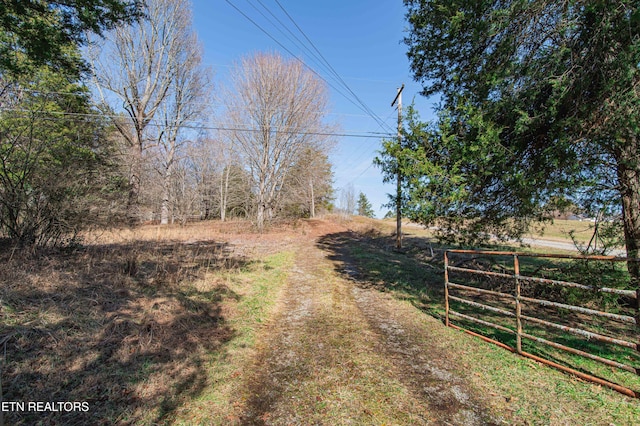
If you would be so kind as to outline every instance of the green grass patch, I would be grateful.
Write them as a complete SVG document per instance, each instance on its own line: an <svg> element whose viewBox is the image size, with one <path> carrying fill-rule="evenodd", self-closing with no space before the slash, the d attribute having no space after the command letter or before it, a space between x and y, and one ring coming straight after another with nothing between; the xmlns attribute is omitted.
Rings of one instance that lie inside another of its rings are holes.
<svg viewBox="0 0 640 426"><path fill-rule="evenodd" d="M250 264L238 271L217 274L216 278L222 280L233 293L238 295L237 300L228 302L226 309L228 313L227 325L235 330L235 335L220 350L210 353L207 358L207 386L201 395L185 404L178 410L174 423L185 425L233 424L238 421L238 411L242 402L237 398L242 391L247 372L252 356L255 352L256 339L261 327L268 319L280 292L287 279L288 273L293 263L294 256L293 252L281 252Z"/></svg>
<svg viewBox="0 0 640 426"><path fill-rule="evenodd" d="M559 372L457 332L452 332L450 344L468 374L473 376L479 387L504 399L498 404L499 410L509 410L516 419L525 424L572 424L576 423L630 425L640 423L640 402L595 385L586 383ZM323 243L327 248L352 261L357 269L356 280L367 286L373 285L383 291L391 292L395 297L409 301L423 312L442 320L444 315L442 247L421 237L405 238L405 248L400 253L394 250L394 239L386 234L376 237L364 236L335 235ZM628 287L628 277L623 264L598 268L592 265L578 265L568 262L536 259L521 266L521 273L576 282L578 277L584 276L586 271L596 284L622 288ZM581 357L559 354L557 350L524 340L525 350L624 385L640 390L640 382L635 374L615 371L611 368ZM529 324L525 331L572 346L595 349L597 354L638 365L638 355L630 351L584 341L579 337ZM589 307L604 307L617 312L630 312L625 302L619 303L602 294L580 295L554 288L541 295L541 288L531 288L527 290L531 295L546 296L552 300L561 301L568 298L585 303ZM451 303L455 308L475 316L513 328L516 320L471 307L462 307L457 303ZM515 347L515 335L458 320L457 323ZM499 259L488 262L475 258L466 262L496 272L513 272L512 259ZM564 312L554 314L560 319L564 319L571 326L603 332L603 322L596 321L590 326L585 324L584 318ZM506 288L510 283L483 283L476 279L476 284L486 288ZM486 302L514 312L513 304L492 300ZM631 339L637 339L637 330L622 331ZM465 285L463 277L457 276L455 281ZM541 318L551 320L542 311ZM431 248L436 256L431 257Z"/></svg>
<svg viewBox="0 0 640 426"><path fill-rule="evenodd" d="M593 286L597 288L605 287L623 289L631 289L630 279L623 262L612 262L540 258L520 256L520 270L522 275L538 277ZM635 317L635 310L632 306L632 301L613 294L577 288L522 281L522 296ZM638 332L635 326L591 315L587 315L560 308L542 306L528 302L523 302L523 314L573 328L634 342L638 340ZM598 341L591 341L582 336L523 320L524 332L554 342L640 369L640 359L636 350ZM525 339L523 343L525 350L539 356L635 390L640 390L640 378L635 374L577 355L570 354L547 345ZM512 256L487 256L479 254L469 255L451 253L450 264L471 269L512 274L514 270ZM453 282L515 295L515 281L511 278L498 278L452 271L449 278ZM453 300L450 304L453 310L515 330L515 319ZM452 289L450 294L515 313L513 300L480 295L471 291ZM473 331L495 339L515 348L515 336L489 327L454 317L455 323Z"/></svg>

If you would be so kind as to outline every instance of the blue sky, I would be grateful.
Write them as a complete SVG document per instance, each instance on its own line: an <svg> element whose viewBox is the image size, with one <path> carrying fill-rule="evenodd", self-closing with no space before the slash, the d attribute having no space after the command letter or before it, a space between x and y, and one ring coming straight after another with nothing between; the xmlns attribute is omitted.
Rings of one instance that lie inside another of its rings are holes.
<svg viewBox="0 0 640 426"><path fill-rule="evenodd" d="M330 110L329 121L337 123L341 133L361 135L395 132L397 125L397 112L391 105L399 86L404 83L403 104L408 105L414 100L423 120L433 119L433 102L417 94L421 88L411 77L405 46L402 42L406 25L404 19L405 8L400 0L344 0L312 1L278 0L193 0L194 25L205 50L204 62L214 69L216 86L226 85L231 65L243 56L262 51L277 52L288 57L294 54L329 82ZM357 195L360 191L367 195L379 217L383 216L387 209L380 206L388 201L386 194L395 191L394 185L383 185L380 170L370 164L381 146L381 137L365 137L342 136L336 138L336 147L330 156L334 169L334 185L337 190L352 183ZM305 38L305 34L349 88L371 112L384 122L383 127L359 105L359 101L324 67L304 49L295 44L294 39L278 20L287 26L310 50L314 49ZM234 8L231 3L269 33L277 42L272 39ZM302 31L302 35L282 9L280 4Z"/></svg>

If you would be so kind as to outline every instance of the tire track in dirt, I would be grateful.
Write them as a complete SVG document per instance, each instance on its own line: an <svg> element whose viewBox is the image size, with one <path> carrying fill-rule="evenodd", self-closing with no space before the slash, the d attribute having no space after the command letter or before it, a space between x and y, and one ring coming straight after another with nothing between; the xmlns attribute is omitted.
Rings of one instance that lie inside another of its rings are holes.
<svg viewBox="0 0 640 426"><path fill-rule="evenodd" d="M370 322L371 326L380 333L380 350L387 354L393 361L398 378L428 403L439 424L468 425L498 425L500 421L492 418L484 407L480 397L470 390L468 385L463 378L452 372L452 366L449 360L454 359L455 355L442 350L437 342L429 340L434 339L413 312L401 305L390 296L372 289L354 286L352 290L359 307Z"/></svg>
<svg viewBox="0 0 640 426"><path fill-rule="evenodd" d="M336 273L336 264L328 259L327 253L315 246L315 239L328 233L345 231L320 221L311 222L311 234L297 244L296 260L273 317L257 347L257 355L248 376L244 394L242 424L286 425L291 424L420 424L486 425L495 423L487 413L480 398L471 391L465 381L451 372L444 361L452 356L423 338L425 331L414 321L416 313L409 313L405 305L373 289L361 288Z"/></svg>
<svg viewBox="0 0 640 426"><path fill-rule="evenodd" d="M248 384L247 402L245 412L241 419L243 424L265 424L272 423L274 417L273 413L279 405L287 387L294 386L297 381L303 380L309 374L300 357L302 350L300 341L297 336L300 330L313 311L315 302L312 294L313 290L304 271L296 267L291 272L290 281L280 302L279 310L284 309L270 325L270 334L258 347L258 352ZM296 420L294 416L287 416L289 421Z"/></svg>

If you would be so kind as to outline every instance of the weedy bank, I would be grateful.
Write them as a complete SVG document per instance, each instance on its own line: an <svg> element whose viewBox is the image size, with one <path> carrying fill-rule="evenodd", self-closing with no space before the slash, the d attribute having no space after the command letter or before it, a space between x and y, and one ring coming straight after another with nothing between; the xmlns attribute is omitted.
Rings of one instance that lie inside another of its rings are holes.
<svg viewBox="0 0 640 426"><path fill-rule="evenodd" d="M184 227L150 227L88 236L86 245L70 250L32 253L4 250L0 255L0 341L2 345L2 388L4 401L79 401L88 403L89 411L57 412L4 412L5 424L155 424L170 423L215 390L222 406L226 395L233 392L234 375L240 369L259 323L264 320L290 258L280 245L273 251L265 243L256 251L251 243L256 236L248 233L246 224L224 224L199 223ZM237 241L229 242L229 235L234 235Z"/></svg>

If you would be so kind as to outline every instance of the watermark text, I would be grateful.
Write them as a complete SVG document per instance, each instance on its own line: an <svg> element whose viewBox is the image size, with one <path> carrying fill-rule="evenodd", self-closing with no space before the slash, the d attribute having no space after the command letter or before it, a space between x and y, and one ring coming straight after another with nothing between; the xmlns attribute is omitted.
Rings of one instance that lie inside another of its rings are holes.
<svg viewBox="0 0 640 426"><path fill-rule="evenodd" d="M5 412L88 412L90 407L88 402L70 401L58 401L54 402L36 401L2 401L0 404L0 411Z"/></svg>

